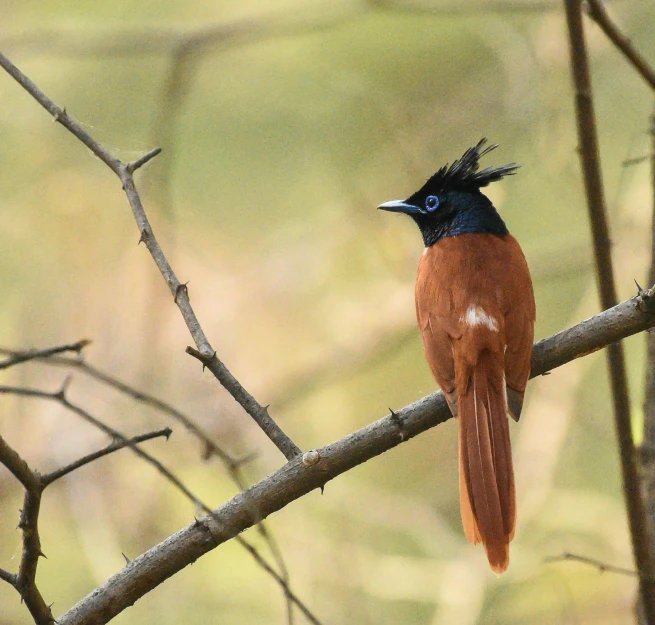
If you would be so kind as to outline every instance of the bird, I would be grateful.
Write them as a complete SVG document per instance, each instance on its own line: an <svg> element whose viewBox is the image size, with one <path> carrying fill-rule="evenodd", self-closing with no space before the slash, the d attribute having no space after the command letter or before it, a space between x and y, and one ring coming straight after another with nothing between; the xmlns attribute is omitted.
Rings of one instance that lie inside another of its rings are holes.
<svg viewBox="0 0 655 625"><path fill-rule="evenodd" d="M536 312L532 280L524 254L489 198L480 189L515 172L520 167L514 163L479 170L479 160L497 147L482 139L459 159L440 168L421 188L406 199L382 203L378 209L410 215L420 230L425 247L419 263L415 287L416 316L429 367L459 425L458 441L460 508L465 537L473 544L482 543L492 570L499 575L509 566L509 545L514 536L516 523L516 499L508 416L518 421L521 413L526 385L530 374Z"/></svg>

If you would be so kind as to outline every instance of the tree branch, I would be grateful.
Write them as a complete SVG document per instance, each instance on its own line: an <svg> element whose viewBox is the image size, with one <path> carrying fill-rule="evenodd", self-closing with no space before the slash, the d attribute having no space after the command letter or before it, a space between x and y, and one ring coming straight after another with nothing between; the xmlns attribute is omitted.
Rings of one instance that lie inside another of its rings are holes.
<svg viewBox="0 0 655 625"><path fill-rule="evenodd" d="M552 556L545 558L544 562L551 563L566 561L574 561L590 565L598 569L599 573L607 572L625 575L637 578L638 574L636 571L608 564L596 559L567 552L563 552L560 556Z"/></svg>
<svg viewBox="0 0 655 625"><path fill-rule="evenodd" d="M451 418L451 414L442 395L439 391L423 398L325 447L307 452L302 457L294 459L273 474L226 502L211 515L194 522L135 559L98 589L83 599L59 619L59 625L76 625L105 623L178 571L257 522L356 466ZM633 334L655 326L655 287L640 294L565 331L537 343L533 351L532 377L540 375L576 358L584 356Z"/></svg>
<svg viewBox="0 0 655 625"><path fill-rule="evenodd" d="M83 339L74 343L37 350L15 351L5 350L10 355L6 360L0 363L0 370L32 360L45 358L53 355L71 351L80 354L83 348L90 344L89 340Z"/></svg>
<svg viewBox="0 0 655 625"><path fill-rule="evenodd" d="M629 62L652 88L655 89L655 71L646 61L633 45L628 37L624 35L608 14L603 0L587 0L587 4L589 8L589 16L593 19L615 46L626 58Z"/></svg>
<svg viewBox="0 0 655 625"><path fill-rule="evenodd" d="M86 421L115 439L151 465L198 508L213 518L215 512L201 500L170 470L153 456L134 445L130 444L130 439L93 416L76 404L72 403L66 396L66 384L59 392L50 392L29 388L0 385L0 394L10 394L41 399L57 402ZM310 620L315 625L321 625L319 620L313 615L304 603L291 589L286 568L280 558L274 543L265 530L260 529L268 543L281 569L281 573L276 572L264 559L252 545L242 537L237 537L237 541L252 555L258 564L280 584L287 599L295 604ZM252 525L258 524L265 518L260 515L255 503L246 496L246 503L251 518L255 519ZM45 486L37 475L38 483L41 492ZM222 527L220 519L214 518L214 525Z"/></svg>
<svg viewBox="0 0 655 625"><path fill-rule="evenodd" d="M155 236L144 209L134 181L133 171L158 154L156 148L132 163L125 164L115 157L47 96L7 58L0 53L0 65L43 107L63 126L83 143L119 177L131 208L140 233L139 241L145 244L173 296L192 337L201 355L211 366L207 365L218 380L253 419L288 460L299 455L301 451L269 415L267 409L259 404L238 381L220 360L206 337L191 305L187 285L180 282L164 254Z"/></svg>
<svg viewBox="0 0 655 625"><path fill-rule="evenodd" d="M611 254L611 244L604 197L590 75L582 17L582 0L564 0L569 34L571 65L575 94L579 147L589 214L592 229L597 278L602 308L609 308L617 302ZM645 506L638 471L634 444L632 436L630 404L624 353L619 343L608 346L607 359L610 376L615 423L621 463L624 493L636 566L640 576L640 590L644 603L648 625L655 625L655 569L649 544Z"/></svg>
<svg viewBox="0 0 655 625"><path fill-rule="evenodd" d="M234 457L222 448L187 415L166 402L150 394L137 389L128 384L88 363L84 358L74 358L63 356L51 356L45 357L39 356L38 359L45 364L71 368L79 371L92 378L118 391L171 417L180 423L203 443L204 450L203 455L206 460L214 454L223 462L233 478L237 478L238 485L243 489L241 477L235 474L240 466L252 458L252 453L240 459ZM0 353L12 354L20 352L14 352L5 348L0 348Z"/></svg>
<svg viewBox="0 0 655 625"><path fill-rule="evenodd" d="M173 431L169 427L156 431L140 435L132 438L115 441L109 445L102 449L87 455L61 468L41 476L41 481L44 487L65 476L83 466L103 457L127 447L132 447L139 443L163 436L168 440Z"/></svg>

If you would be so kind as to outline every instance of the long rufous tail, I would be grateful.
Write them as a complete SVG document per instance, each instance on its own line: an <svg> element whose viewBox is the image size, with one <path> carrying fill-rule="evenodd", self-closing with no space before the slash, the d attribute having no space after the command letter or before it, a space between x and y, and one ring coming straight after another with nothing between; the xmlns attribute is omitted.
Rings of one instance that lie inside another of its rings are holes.
<svg viewBox="0 0 655 625"><path fill-rule="evenodd" d="M482 542L492 569L497 573L505 572L509 563L509 544L514 534L516 515L515 487L510 443L502 357L486 349L479 353L477 363L469 370L467 383L458 387L459 427L460 498L461 513L464 530L468 540L474 544Z"/></svg>

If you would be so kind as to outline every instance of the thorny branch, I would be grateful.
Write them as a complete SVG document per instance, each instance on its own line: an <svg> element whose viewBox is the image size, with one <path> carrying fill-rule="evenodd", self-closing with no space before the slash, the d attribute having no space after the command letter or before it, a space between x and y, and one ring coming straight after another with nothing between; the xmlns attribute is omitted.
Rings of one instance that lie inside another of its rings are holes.
<svg viewBox="0 0 655 625"><path fill-rule="evenodd" d="M36 358L44 364L59 366L75 369L112 388L171 417L182 424L202 442L204 448L203 455L206 460L215 455L222 461L234 482L240 490L245 490L247 485L240 472L242 465L253 457L252 453L243 458L234 458L214 442L211 437L198 426L193 419L167 403L152 395L139 390L89 364L81 352L75 357L37 354ZM289 575L285 561L274 537L263 522L257 525L257 530L265 541L279 569L279 573L271 573L270 567L260 555L247 543L242 544L266 571L278 580L278 577L284 581L283 588L285 597L293 603L289 596ZM22 353L0 347L0 353L8 355L10 358ZM60 353L54 348L53 354Z"/></svg>
<svg viewBox="0 0 655 625"><path fill-rule="evenodd" d="M140 237L139 241L144 243L167 284L191 334L205 365L233 397L256 422L289 461L302 452L270 416L266 408L260 405L255 399L237 380L218 357L204 333L191 304L187 286L179 281L158 243L144 209L134 181L134 173L137 169L159 153L157 148L132 163L124 164L99 143L88 133L63 109L58 106L46 95L4 55L0 53L0 65L44 108L63 126L83 143L118 176L121 182L139 229Z"/></svg>
<svg viewBox="0 0 655 625"><path fill-rule="evenodd" d="M607 572L625 575L637 578L638 574L636 571L612 565L593 558L588 557L567 552L565 552L560 555L547 557L544 561L548 563L555 563L565 561L574 561L590 565L598 569L599 573Z"/></svg>
<svg viewBox="0 0 655 625"><path fill-rule="evenodd" d="M40 359L70 351L80 354L83 348L91 342L85 339L75 343L63 345L37 350L15 351L4 351L9 357L0 363L0 370L6 369L11 367L31 360Z"/></svg>
<svg viewBox="0 0 655 625"><path fill-rule="evenodd" d="M37 625L50 625L55 622L50 607L45 602L36 584L36 576L39 558L44 556L41 546L38 523L42 494L47 486L75 470L91 462L128 446L135 448L137 444L157 437L170 435L170 429L166 429L145 434L129 439L118 440L103 449L82 458L48 474L43 475L32 469L8 443L0 435L0 461L24 487L25 493L18 527L23 535L23 547L18 572L14 574L0 569L0 578L10 584L18 591Z"/></svg>
<svg viewBox="0 0 655 625"><path fill-rule="evenodd" d="M591 82L583 22L582 0L564 0L569 35L571 68L574 85L579 148L593 240L597 279L602 308L611 308L618 301L615 285L611 252L611 246L600 164L599 151ZM655 625L655 567L649 540L645 505L639 476L631 426L630 402L623 346L617 343L607 347L607 359L622 473L624 494L636 567L639 573L640 592L643 602L648 624Z"/></svg>
<svg viewBox="0 0 655 625"><path fill-rule="evenodd" d="M79 625L107 621L196 559L295 500L324 485L335 477L447 420L452 416L440 391L423 398L325 447L307 452L221 506L210 516L202 518L149 550L131 562L102 586L82 600L59 619L59 625ZM640 294L565 331L537 343L533 352L532 377L544 374L576 358L584 356L633 334L655 326L655 287Z"/></svg>
<svg viewBox="0 0 655 625"><path fill-rule="evenodd" d="M156 468L160 474L180 491L199 509L212 518L214 514L211 508L196 496L178 477L158 460L137 446L122 434L98 419L76 404L70 401L66 395L67 383L58 392L50 392L28 388L0 385L0 394L9 394L53 401L57 402L89 423L112 437L115 442L96 454L92 454L93 458L85 457L74 463L80 466L123 447L128 447L138 456ZM281 574L274 570L251 544L242 537L236 536L237 542L248 551L258 564L281 586L288 601L298 607L312 624L321 625L319 621L290 587L286 570L283 565ZM26 526L31 531L31 527L36 527L40 501L40 492L48 485L76 468L69 465L53 473L38 477L39 499L35 502L30 498L32 515L26 520L34 522ZM14 451L15 458L8 453L6 463L0 446L0 461L13 471L13 466L25 480L32 479L21 465L26 465ZM249 511L253 518L259 517L258 512L248 500ZM274 543L268 542L279 564L280 558ZM159 435L169 435L171 430L166 429L159 432ZM38 594L37 586L33 584L29 588ZM26 486L26 500L31 491ZM217 527L222 529L220 520L216 520ZM31 547L30 553L34 552L36 547L30 543ZM20 571L16 583L20 583L21 578ZM35 615L35 621L40 625L43 621L38 621ZM36 572L36 564L34 560L34 576ZM263 535L268 536L264 528ZM152 437L145 434L146 439ZM40 553L40 543L37 552Z"/></svg>
<svg viewBox="0 0 655 625"><path fill-rule="evenodd" d="M625 56L628 61L652 88L655 89L655 71L633 45L629 38L624 34L621 31L611 18L608 13L603 0L587 0L589 16L595 21L620 52Z"/></svg>

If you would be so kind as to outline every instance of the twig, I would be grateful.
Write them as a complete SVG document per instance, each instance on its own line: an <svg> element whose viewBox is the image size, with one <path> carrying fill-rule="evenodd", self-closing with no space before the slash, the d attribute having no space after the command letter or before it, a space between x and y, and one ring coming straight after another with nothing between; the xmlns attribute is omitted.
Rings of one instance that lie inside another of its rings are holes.
<svg viewBox="0 0 655 625"><path fill-rule="evenodd" d="M12 394L57 402L89 423L111 436L125 447L129 447L134 453L154 467L164 478L172 484L199 509L213 518L215 513L187 487L177 476L158 460L138 447L130 444L130 440L121 433L107 425L67 398L65 382L64 388L56 392L50 392L29 388L0 385L0 394ZM320 621L314 616L304 603L290 588L285 567L282 565L282 574L275 571L264 559L250 543L243 538L235 535L238 543L243 547L254 557L258 564L280 584L287 598L291 601L316 625L321 625ZM263 519L254 505L255 504L246 497L250 518L258 518L254 525ZM215 519L216 525L223 530L221 520ZM40 485L42 490L46 485ZM274 558L277 553L273 550Z"/></svg>
<svg viewBox="0 0 655 625"><path fill-rule="evenodd" d="M90 344L89 340L84 339L74 343L37 350L17 351L9 352L10 356L4 361L0 363L0 370L8 368L12 366L32 360L44 358L57 354L72 351L80 354L83 348Z"/></svg>
<svg viewBox="0 0 655 625"><path fill-rule="evenodd" d="M587 0L587 4L589 8L589 16L594 20L616 47L626 58L629 62L654 90L655 88L655 71L635 48L628 37L624 35L608 14L603 0Z"/></svg>
<svg viewBox="0 0 655 625"><path fill-rule="evenodd" d="M38 528L38 520L41 498L44 487L39 477L20 456L4 439L0 436L0 463L4 464L22 485L25 490L23 505L18 526L22 533L22 541L23 545L19 569L16 575L3 571L1 578L9 583L18 591L37 625L49 625L55 621L50 608L45 602L35 583L39 557L43 556Z"/></svg>
<svg viewBox="0 0 655 625"><path fill-rule="evenodd" d="M304 454L218 508L213 515L187 527L135 559L98 589L86 597L59 619L59 625L80 625L93 622L96 618L106 622L180 570L232 537L313 490L320 488L335 477L447 420L452 416L440 391L395 412L395 417L387 416L327 446ZM655 326L655 289L651 289L558 334L541 341L534 346L531 377L541 375L574 359L588 354L631 335ZM212 529L218 520L221 526Z"/></svg>
<svg viewBox="0 0 655 625"><path fill-rule="evenodd" d="M8 468L25 489L23 505L18 526L22 533L23 547L18 573L14 574L0 569L0 578L13 586L20 594L37 625L50 625L55 622L50 607L46 604L36 584L36 576L39 558L43 556L38 525L41 501L44 489L56 480L90 462L122 448L162 435L169 436L171 431L167 429L116 442L102 450L86 456L50 474L42 475L31 469L25 460L0 436L0 462Z"/></svg>
<svg viewBox="0 0 655 625"><path fill-rule="evenodd" d="M132 447L137 444L154 438L163 437L169 438L172 432L171 428L166 428L155 431L127 439L116 441L102 449L87 455L59 469L46 474L41 477L41 481L44 486L47 486L53 482L67 475L73 471L83 466L126 447Z"/></svg>
<svg viewBox="0 0 655 625"><path fill-rule="evenodd" d="M553 563L565 561L574 561L590 565L596 567L600 573L607 572L620 574L638 578L638 574L636 571L608 564L596 559L567 552L563 552L560 556L550 556L544 559L544 562L549 563Z"/></svg>
<svg viewBox="0 0 655 625"><path fill-rule="evenodd" d="M128 384L90 364L84 358L72 358L64 356L54 356L45 358L39 357L40 361L45 364L71 368L77 370L102 383L122 393L171 417L180 423L195 436L202 443L204 450L203 455L206 460L214 454L222 461L231 473L236 472L240 466L252 458L252 454L248 454L242 458L235 458L212 440L210 436L187 415L164 401L152 395L137 389ZM0 353L13 354L12 350L0 347Z"/></svg>
<svg viewBox="0 0 655 625"><path fill-rule="evenodd" d="M610 241L603 190L591 84L582 17L582 0L564 0L568 25L571 57L571 66L576 95L577 126L585 188L593 236L595 261L601 304L606 309L616 304L617 298L613 272ZM640 575L640 588L649 625L655 625L655 573L649 543L645 507L638 474L634 444L632 439L630 406L623 346L617 343L609 346L607 351L616 429L622 469L623 484L635 562Z"/></svg>
<svg viewBox="0 0 655 625"><path fill-rule="evenodd" d="M77 358L71 358L63 356L52 356L39 359L44 364L70 367L80 371L116 390L125 394L170 416L185 426L203 443L205 460L214 454L224 463L232 479L240 490L244 490L248 487L242 476L240 470L241 466L252 458L254 454L249 454L242 458L236 459L226 452L219 446L189 417L169 404L152 395L143 392L92 366L81 357ZM283 590L288 603L295 603L289 597L289 574L284 559L275 539L263 522L257 525L257 530L265 541L279 570L279 576L285 583ZM0 352L11 356L16 352L0 347ZM307 611L306 607L301 607L298 599L297 603L302 611Z"/></svg>
<svg viewBox="0 0 655 625"><path fill-rule="evenodd" d="M173 296L192 337L202 357L212 364L208 367L220 382L252 418L285 456L288 461L302 452L282 430L270 416L265 408L260 405L236 379L218 357L206 337L191 305L187 287L179 281L157 241L144 209L134 181L133 171L156 154L156 149L132 163L125 164L113 156L62 109L47 96L7 58L0 53L0 65L42 106L63 126L83 143L119 177L131 208L140 233L139 241L145 244Z"/></svg>

